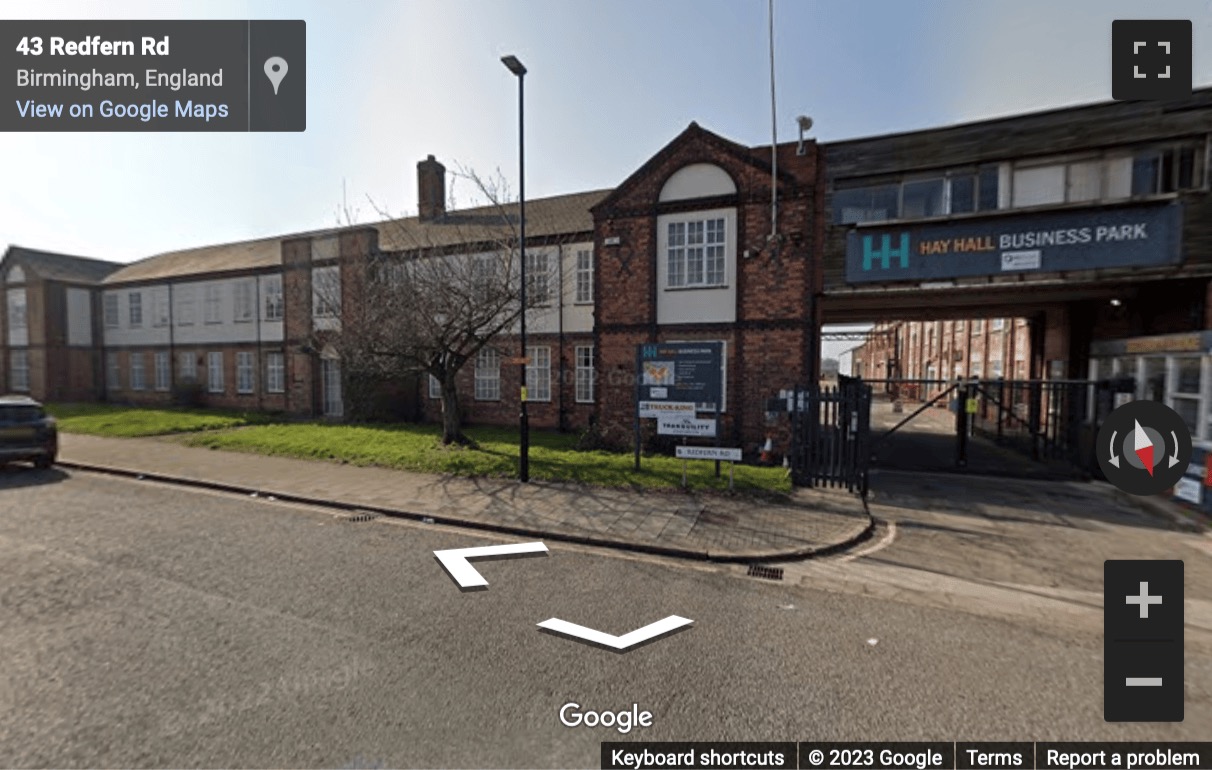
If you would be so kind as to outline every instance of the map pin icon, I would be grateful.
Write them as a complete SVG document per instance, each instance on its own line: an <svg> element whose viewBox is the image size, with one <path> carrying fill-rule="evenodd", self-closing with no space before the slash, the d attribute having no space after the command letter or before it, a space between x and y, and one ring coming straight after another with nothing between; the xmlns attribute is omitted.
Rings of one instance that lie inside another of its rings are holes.
<svg viewBox="0 0 1212 770"><path fill-rule="evenodd" d="M283 58L275 56L267 59L264 65L264 70L266 75L272 83L274 90L276 96L278 93L279 85L286 75L288 71L288 64Z"/></svg>

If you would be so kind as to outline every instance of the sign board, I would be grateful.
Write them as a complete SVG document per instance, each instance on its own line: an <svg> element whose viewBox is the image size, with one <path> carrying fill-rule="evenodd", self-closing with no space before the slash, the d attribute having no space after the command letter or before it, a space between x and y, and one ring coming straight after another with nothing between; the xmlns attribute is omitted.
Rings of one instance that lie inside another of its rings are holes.
<svg viewBox="0 0 1212 770"><path fill-rule="evenodd" d="M1165 203L1044 212L1032 214L978 217L945 223L853 228L847 235L846 282L856 283L935 280L967 277L1179 264L1182 218L1180 204Z"/></svg>
<svg viewBox="0 0 1212 770"><path fill-rule="evenodd" d="M658 435L705 437L714 437L716 432L716 421L712 419L699 419L692 417L672 417L660 416L658 420Z"/></svg>
<svg viewBox="0 0 1212 770"><path fill-rule="evenodd" d="M639 417L644 418L658 418L679 416L694 417L696 410L694 402L678 402L640 401L639 406Z"/></svg>
<svg viewBox="0 0 1212 770"><path fill-rule="evenodd" d="M1174 497L1178 499L1193 503L1197 505L1201 503L1202 497L1202 487L1198 479L1190 477L1184 477L1178 481L1174 488Z"/></svg>
<svg viewBox="0 0 1212 770"><path fill-rule="evenodd" d="M662 400L694 403L700 411L716 411L722 395L723 342L657 343L637 345L638 402L642 403Z"/></svg>
<svg viewBox="0 0 1212 770"><path fill-rule="evenodd" d="M742 460L742 450L738 448L705 447L685 446L676 446L676 458L683 459L721 460L725 461L738 462Z"/></svg>
<svg viewBox="0 0 1212 770"><path fill-rule="evenodd" d="M979 410L979 400L975 398L968 398L966 401L966 414L976 414Z"/></svg>

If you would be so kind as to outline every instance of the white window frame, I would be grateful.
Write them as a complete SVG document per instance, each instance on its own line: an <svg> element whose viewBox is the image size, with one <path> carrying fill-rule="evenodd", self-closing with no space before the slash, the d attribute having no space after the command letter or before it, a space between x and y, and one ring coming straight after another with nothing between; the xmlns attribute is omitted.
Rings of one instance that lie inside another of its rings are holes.
<svg viewBox="0 0 1212 770"><path fill-rule="evenodd" d="M312 310L314 319L336 319L340 316L341 296L341 279L339 265L328 265L312 268ZM331 296L326 296L325 292L331 292ZM321 284L325 285L321 291Z"/></svg>
<svg viewBox="0 0 1212 770"><path fill-rule="evenodd" d="M186 382L197 383L197 359L195 351L183 351L178 354L178 362L179 372L182 382Z"/></svg>
<svg viewBox="0 0 1212 770"><path fill-rule="evenodd" d="M26 296L26 290L22 288L9 289L7 293L8 307L8 313L10 329L28 329L28 306Z"/></svg>
<svg viewBox="0 0 1212 770"><path fill-rule="evenodd" d="M527 305L532 306L547 306L552 302L550 256L546 250L539 250L526 252L526 283Z"/></svg>
<svg viewBox="0 0 1212 770"><path fill-rule="evenodd" d="M487 346L480 349L477 354L474 377L474 399L478 401L499 401L501 397L500 388L501 383L500 372L500 356L497 350Z"/></svg>
<svg viewBox="0 0 1212 770"><path fill-rule="evenodd" d="M267 352L266 357L266 392L271 393L285 393L285 357L283 352Z"/></svg>
<svg viewBox="0 0 1212 770"><path fill-rule="evenodd" d="M339 358L321 358L322 405L323 412L326 417L340 418L344 416L344 399L342 378Z"/></svg>
<svg viewBox="0 0 1212 770"><path fill-rule="evenodd" d="M220 285L216 284L208 284L205 289L204 324L221 324L223 320L222 317L222 294Z"/></svg>
<svg viewBox="0 0 1212 770"><path fill-rule="evenodd" d="M142 327L143 320L142 303L142 291L130 291L127 296L128 302L128 314L129 328L138 328Z"/></svg>
<svg viewBox="0 0 1212 770"><path fill-rule="evenodd" d="M159 351L154 353L154 389L157 391L168 391L171 385L170 354L165 351Z"/></svg>
<svg viewBox="0 0 1212 770"><path fill-rule="evenodd" d="M236 388L238 394L255 394L255 365L253 353L249 351L236 351Z"/></svg>
<svg viewBox="0 0 1212 770"><path fill-rule="evenodd" d="M207 388L209 393L216 394L221 394L225 393L224 371L224 353L221 351L213 351L207 353Z"/></svg>
<svg viewBox="0 0 1212 770"><path fill-rule="evenodd" d="M106 353L106 382L107 390L112 391L118 391L122 390L120 377L121 373L120 363L117 352L110 352Z"/></svg>
<svg viewBox="0 0 1212 770"><path fill-rule="evenodd" d="M552 397L551 390L551 346L537 345L527 347L526 381L527 397L527 402L550 402Z"/></svg>
<svg viewBox="0 0 1212 770"><path fill-rule="evenodd" d="M233 287L233 320L237 323L249 323L255 321L256 300L255 296L256 288L254 279L244 279L236 282Z"/></svg>
<svg viewBox="0 0 1212 770"><path fill-rule="evenodd" d="M592 249L585 249L576 251L575 276L575 304L592 304L593 300L594 276L594 255Z"/></svg>
<svg viewBox="0 0 1212 770"><path fill-rule="evenodd" d="M13 391L26 392L30 391L28 349L22 348L11 348L10 353L10 386Z"/></svg>
<svg viewBox="0 0 1212 770"><path fill-rule="evenodd" d="M282 277L277 275L266 276L262 284L264 293L263 311L264 315L263 320L268 321L280 321L284 319L284 299Z"/></svg>
<svg viewBox="0 0 1212 770"><path fill-rule="evenodd" d="M434 375L430 374L428 376L428 399L441 399L441 382Z"/></svg>
<svg viewBox="0 0 1212 770"><path fill-rule="evenodd" d="M130 374L130 391L142 391L146 389L145 372L145 361L143 352L136 351L129 354Z"/></svg>
<svg viewBox="0 0 1212 770"><path fill-rule="evenodd" d="M594 345L579 345L574 347L575 383L575 402L580 403L594 403L595 396Z"/></svg>
<svg viewBox="0 0 1212 770"><path fill-rule="evenodd" d="M1001 331L1005 329L1005 318L995 318L990 320L990 331Z"/></svg>
<svg viewBox="0 0 1212 770"><path fill-rule="evenodd" d="M103 321L105 329L117 329L120 325L120 315L119 298L116 293L107 293L103 295Z"/></svg>
<svg viewBox="0 0 1212 770"><path fill-rule="evenodd" d="M190 326L194 324L196 319L195 310L195 289L191 286L177 288L176 307L177 320L176 320L177 326Z"/></svg>
<svg viewBox="0 0 1212 770"><path fill-rule="evenodd" d="M728 218L721 215L706 217L681 217L664 223L666 229L665 252L662 256L666 266L666 289L709 288L728 286ZM719 249L719 280L711 280L709 266L715 260L707 254L709 249ZM697 261L697 280L692 280L692 268ZM713 233L711 225L719 225ZM699 233L693 233L692 229L701 229ZM691 251L698 251L697 256L692 256ZM716 236L719 240L708 240ZM675 271L675 264L680 268Z"/></svg>

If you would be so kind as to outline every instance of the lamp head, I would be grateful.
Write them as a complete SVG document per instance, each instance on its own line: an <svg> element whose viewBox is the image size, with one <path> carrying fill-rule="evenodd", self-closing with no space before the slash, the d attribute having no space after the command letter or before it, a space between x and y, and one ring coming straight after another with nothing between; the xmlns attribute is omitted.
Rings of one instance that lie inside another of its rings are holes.
<svg viewBox="0 0 1212 770"><path fill-rule="evenodd" d="M515 55L506 55L501 58L502 63L514 74L519 77L524 76L527 72L525 67Z"/></svg>

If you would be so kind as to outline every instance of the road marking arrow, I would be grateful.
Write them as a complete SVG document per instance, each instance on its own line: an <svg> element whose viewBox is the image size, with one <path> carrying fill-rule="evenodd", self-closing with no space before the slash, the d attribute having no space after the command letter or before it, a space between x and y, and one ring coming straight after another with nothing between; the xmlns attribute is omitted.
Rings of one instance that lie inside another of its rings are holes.
<svg viewBox="0 0 1212 770"><path fill-rule="evenodd" d="M549 631L589 642L622 652L643 642L649 641L689 625L695 621L672 615L621 636L616 636L555 618L538 623L539 627Z"/></svg>
<svg viewBox="0 0 1212 770"><path fill-rule="evenodd" d="M498 558L529 555L549 552L543 542L532 542L434 551L434 555L461 589L487 587L488 583L469 562L470 559L483 558Z"/></svg>

